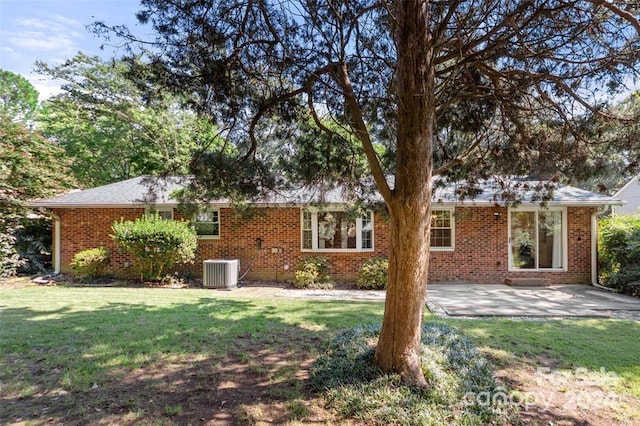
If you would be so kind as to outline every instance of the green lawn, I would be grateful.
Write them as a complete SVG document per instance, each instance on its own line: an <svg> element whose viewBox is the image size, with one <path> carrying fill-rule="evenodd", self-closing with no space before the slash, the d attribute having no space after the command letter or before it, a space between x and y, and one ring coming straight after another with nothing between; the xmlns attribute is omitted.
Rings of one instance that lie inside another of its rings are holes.
<svg viewBox="0 0 640 426"><path fill-rule="evenodd" d="M305 411L296 401L304 399L306 390L299 387L294 380L302 362L316 357L336 330L356 324L380 321L383 307L381 303L266 300L235 298L229 293L204 290L128 288L27 287L0 290L0 413L11 421L37 419L52 423L82 422L82 420L120 422L123 415L130 421L162 421L166 416L179 423L190 418L206 417L201 407L218 404L225 409L235 404L232 415L238 418L238 407L256 398L284 401L292 416L305 416ZM248 381L244 384L263 393L243 395L232 391L239 376ZM211 395L216 387L227 389L226 393ZM242 371L225 371L231 364Z"/></svg>
<svg viewBox="0 0 640 426"><path fill-rule="evenodd" d="M259 422L261 418L279 423L312 417L321 407L300 383L313 360L324 351L331 336L344 327L381 321L383 304L374 302L340 302L279 299L267 300L237 297L231 292L190 289L67 287L27 287L19 289L0 289L0 423L24 421L39 424L98 422L159 424L186 423L226 410L234 421ZM535 367L536 358L551 358L563 369L585 368L595 372L603 368L621 377L616 389L640 398L640 324L626 321L601 320L526 321L493 319L473 320L442 320L470 338L497 364L524 360Z"/></svg>
<svg viewBox="0 0 640 426"><path fill-rule="evenodd" d="M594 319L553 320L549 321L522 321L502 319L490 320L447 320L448 324L456 328L469 337L496 362L510 363L524 358L536 369L535 359L551 358L559 363L554 368L572 371L579 369L600 374L612 373L619 377L615 388L625 393L640 398L640 323L629 321Z"/></svg>

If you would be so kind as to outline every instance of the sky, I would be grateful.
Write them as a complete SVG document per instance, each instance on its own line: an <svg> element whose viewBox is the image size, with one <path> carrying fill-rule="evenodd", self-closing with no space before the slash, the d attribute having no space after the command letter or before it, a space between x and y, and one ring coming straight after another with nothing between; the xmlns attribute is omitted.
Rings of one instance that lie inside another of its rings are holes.
<svg viewBox="0 0 640 426"><path fill-rule="evenodd" d="M140 9L138 0L0 0L0 68L23 76L32 83L40 95L40 101L59 92L60 81L47 81L44 76L33 72L35 60L41 60L53 66L73 57L80 51L89 55L99 55L106 59L112 57L116 51L111 47L100 48L106 41L95 36L85 27L96 21L103 21L108 24L125 24L135 31L143 31L144 27L139 27L134 14Z"/></svg>

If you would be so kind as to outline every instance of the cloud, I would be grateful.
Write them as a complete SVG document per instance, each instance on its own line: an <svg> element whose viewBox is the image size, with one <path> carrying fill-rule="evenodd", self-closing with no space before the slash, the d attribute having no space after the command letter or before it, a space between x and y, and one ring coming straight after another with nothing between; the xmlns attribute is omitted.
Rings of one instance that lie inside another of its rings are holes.
<svg viewBox="0 0 640 426"><path fill-rule="evenodd" d="M56 52L63 55L71 55L80 50L81 39L87 35L82 32L84 26L77 21L56 15L47 18L31 17L21 17L14 19L13 24L11 29L4 31L2 35L5 42L10 48L17 49L25 49L33 53L43 53Z"/></svg>
<svg viewBox="0 0 640 426"><path fill-rule="evenodd" d="M16 33L9 40L13 46L27 49L33 51L64 51L72 51L76 45L73 39L67 36L58 34L45 36L44 34L32 31L25 31L23 32Z"/></svg>
<svg viewBox="0 0 640 426"><path fill-rule="evenodd" d="M134 19L138 6L138 2L121 0L107 1L81 0L0 0L0 68L23 76L29 80L40 93L41 100L60 92L60 81L50 80L34 72L34 63L39 60L51 65L58 65L73 57L81 51L89 55L108 57L113 55L109 49L100 50L104 40L100 40L87 29L87 25L99 19L109 22L130 24Z"/></svg>
<svg viewBox="0 0 640 426"><path fill-rule="evenodd" d="M41 101L49 98L62 92L61 87L62 81L46 79L40 76L31 75L26 77L32 84L39 94L39 98Z"/></svg>

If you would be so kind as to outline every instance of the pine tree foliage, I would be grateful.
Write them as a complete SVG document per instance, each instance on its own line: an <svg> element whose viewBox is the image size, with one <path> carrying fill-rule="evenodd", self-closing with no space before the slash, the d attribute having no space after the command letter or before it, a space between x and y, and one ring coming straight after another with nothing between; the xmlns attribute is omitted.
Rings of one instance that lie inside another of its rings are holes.
<svg viewBox="0 0 640 426"><path fill-rule="evenodd" d="M419 362L420 333L428 270L432 176L455 180L464 178L471 186L480 179L503 175L538 175L549 181L577 174L595 140L576 117L614 119L617 112L609 108L605 100L622 92L636 79L640 54L639 5L635 2L592 0L517 1L339 0L181 0L177 1L143 0L137 18L155 31L155 38L140 45L126 27L95 24L96 32L121 39L135 54L144 53L137 80L149 97L170 93L187 97L196 109L216 123L239 154L226 165L237 169L252 163L257 175L251 183L268 190L278 179L261 150L278 145L269 139L280 126L290 125L299 130L306 114L310 114L316 127L330 135L336 133L327 122L344 127L360 144L373 180L390 214L389 282L384 319L374 361L382 370L398 372L407 382L427 386ZM373 144L383 144L394 160L385 163ZM300 143L294 149L317 148Z"/></svg>

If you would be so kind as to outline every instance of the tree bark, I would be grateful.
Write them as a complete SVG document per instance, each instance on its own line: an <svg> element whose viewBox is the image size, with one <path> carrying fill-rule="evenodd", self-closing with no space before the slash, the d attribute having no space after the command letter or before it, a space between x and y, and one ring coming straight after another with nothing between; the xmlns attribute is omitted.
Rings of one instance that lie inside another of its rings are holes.
<svg viewBox="0 0 640 426"><path fill-rule="evenodd" d="M432 180L432 142L435 116L433 46L428 26L428 5L426 0L400 0L395 2L393 11L396 22L395 37L398 60L396 74L398 106L397 161L395 183L390 199L385 200L390 211L391 225L389 260L389 279L383 323L376 350L374 361L382 371L399 373L406 383L421 386L428 386L420 364L420 351L422 320L425 307L429 257Z"/></svg>

